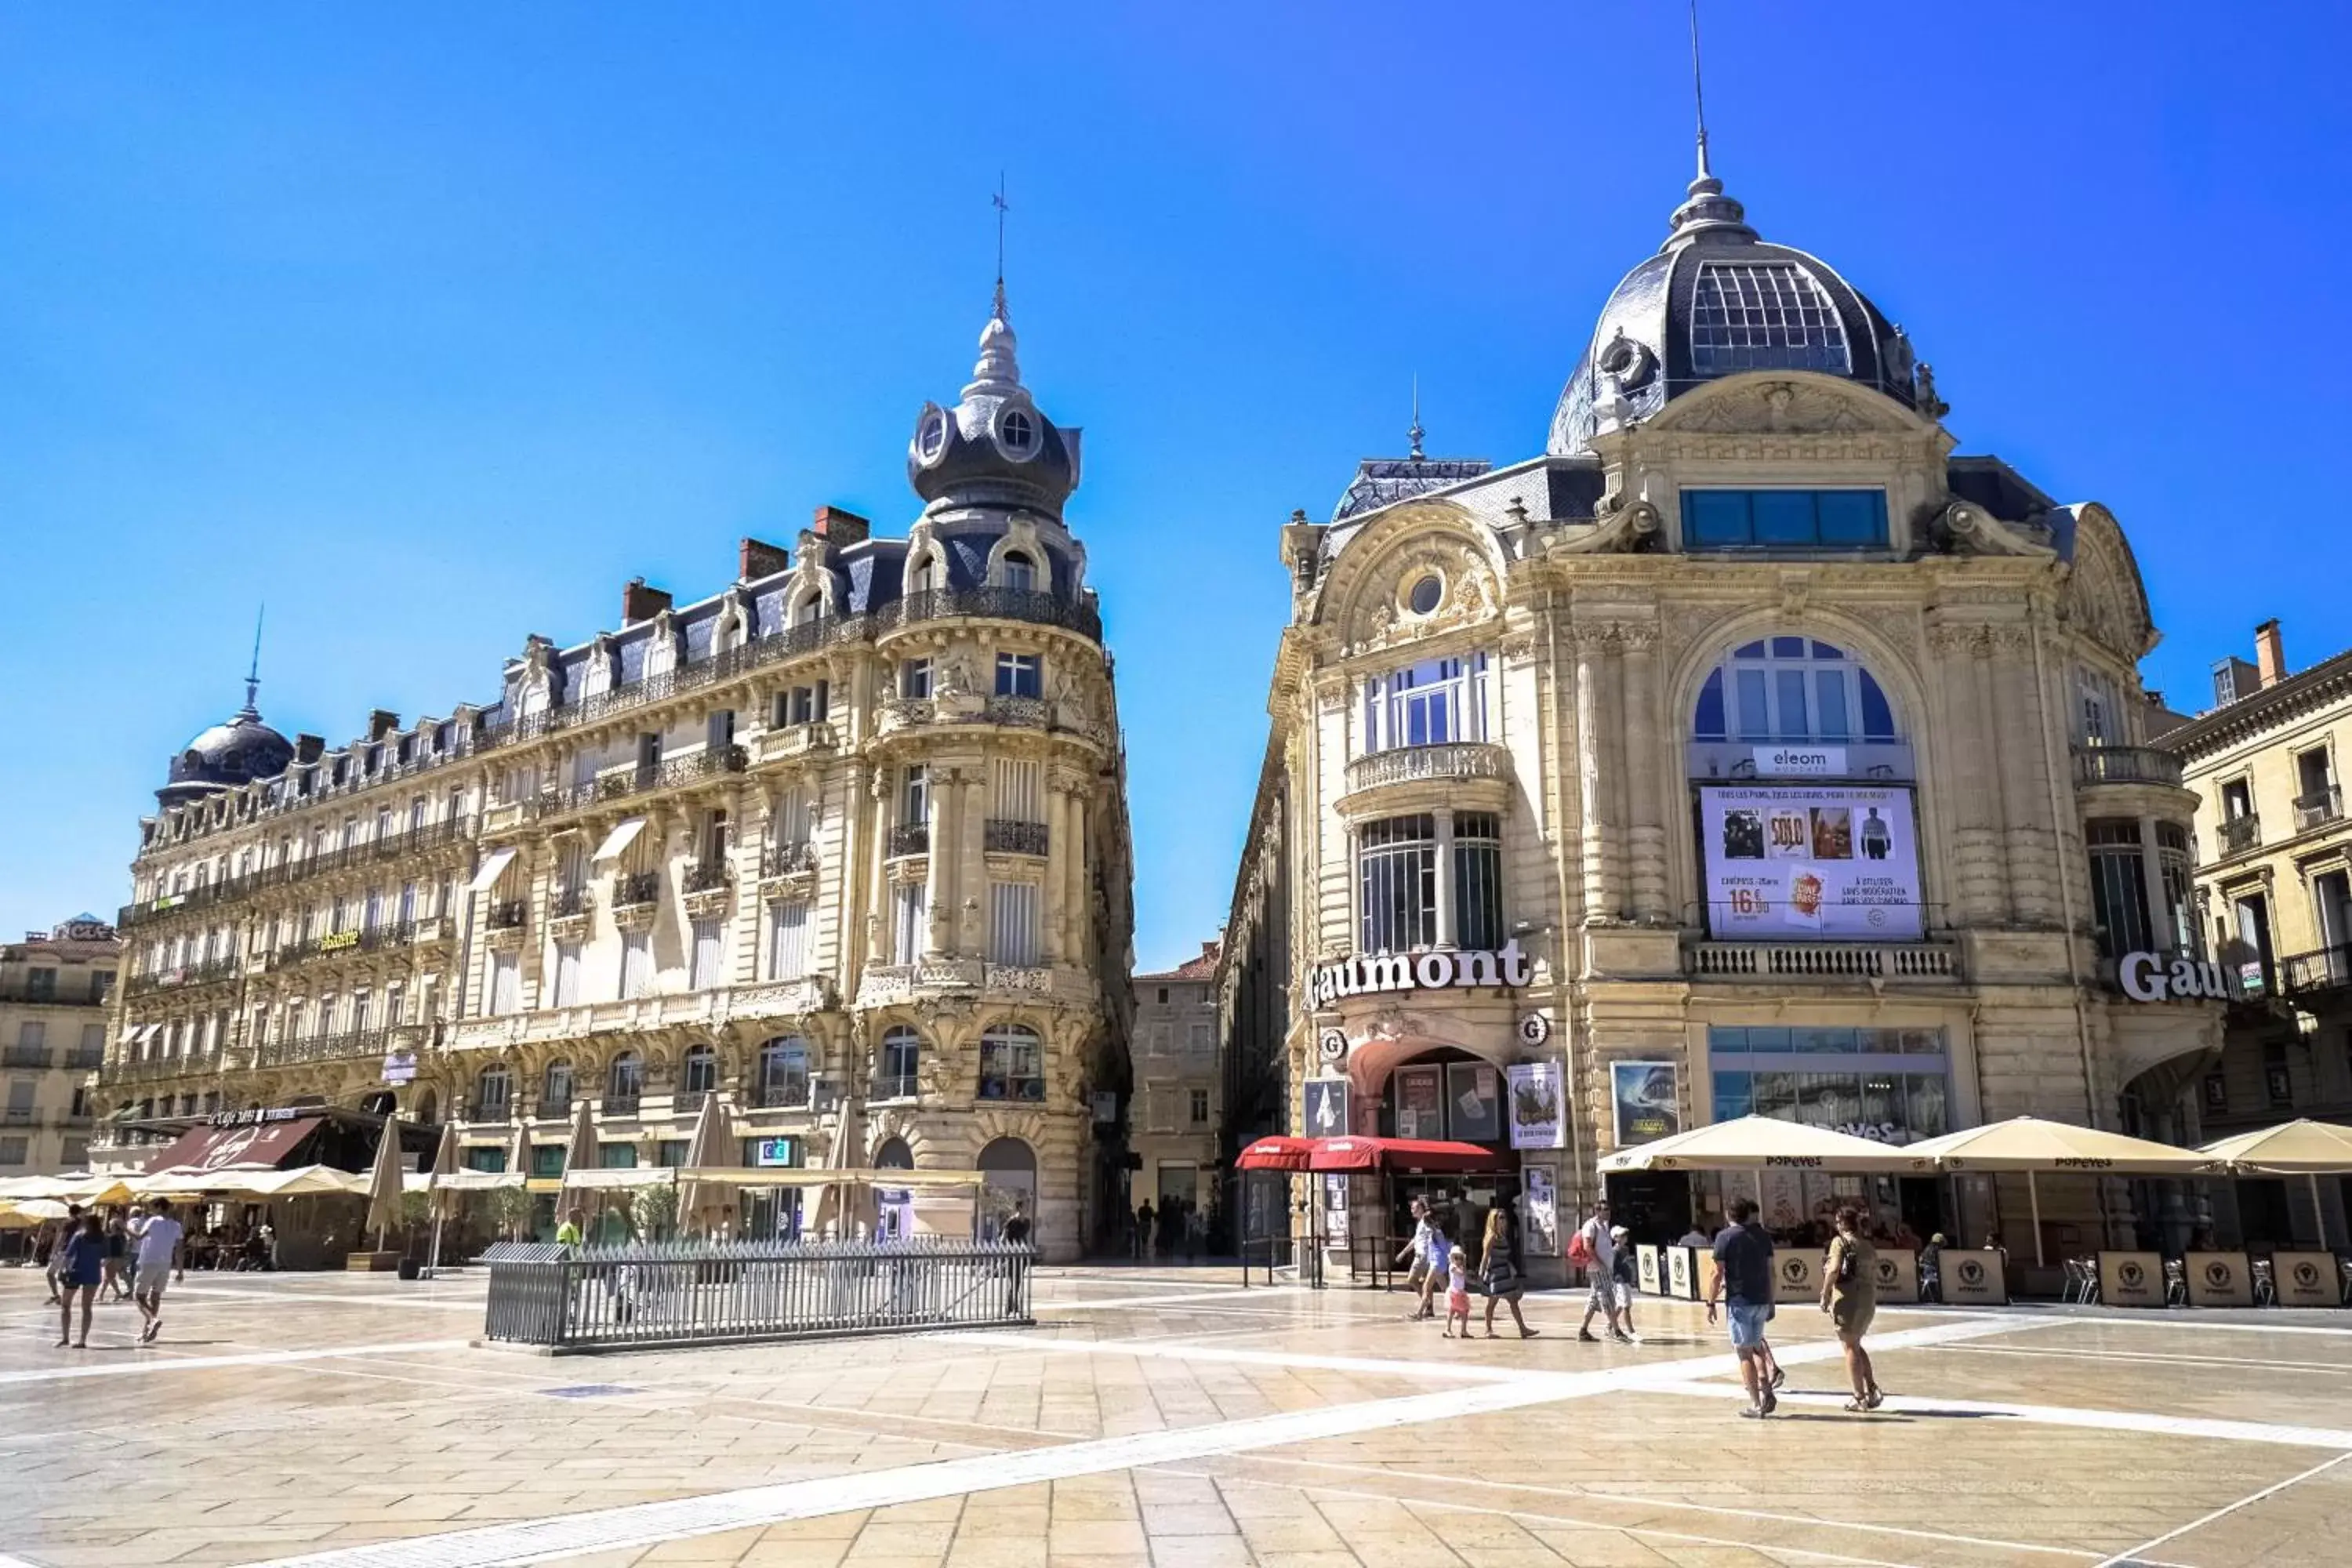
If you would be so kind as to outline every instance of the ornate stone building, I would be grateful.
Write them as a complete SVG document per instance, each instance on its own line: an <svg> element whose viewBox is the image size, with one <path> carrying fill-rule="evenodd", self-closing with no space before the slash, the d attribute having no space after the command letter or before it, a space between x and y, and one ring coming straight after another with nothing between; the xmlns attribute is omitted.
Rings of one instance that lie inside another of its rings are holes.
<svg viewBox="0 0 2352 1568"><path fill-rule="evenodd" d="M2118 992L2095 875L2131 877L2153 912L2141 935L2168 952L2187 941L2189 795L2172 758L2146 747L2137 664L2157 637L2129 544L2105 507L2057 503L1999 458L1957 455L1932 375L1903 331L1819 258L1761 239L1703 162L1664 244L1612 293L1557 405L1544 453L1507 466L1412 454L1364 464L1328 523L1295 513L1279 538L1293 599L1272 679L1273 730L1222 962L1229 1072L1282 1094L1284 1124L1340 1113L1355 1131L1490 1142L1521 1172L1470 1199L1505 1202L1522 1179L1565 1218L1596 1191L1595 1161L1624 1143L1751 1111L1835 1125L1897 1142L2025 1112L2114 1126L2124 1100L2169 1106L2219 1037L2218 1003L2137 1004ZM1771 1194L1780 1218L1806 1219L1853 1189L1916 1225L2025 1239L2025 1194L1958 1184L1791 1177ZM1721 1200L1711 1178L1612 1178L1621 1215L1664 1239ZM2084 1182L2043 1184L2052 1252L2127 1224L2130 1194Z"/></svg>
<svg viewBox="0 0 2352 1568"><path fill-rule="evenodd" d="M383 711L347 746L278 736L248 705L176 757L134 868L125 1002L100 1091L133 1138L219 1109L322 1102L460 1121L472 1163L498 1169L523 1123L539 1175L555 1174L573 1104L591 1101L608 1163L677 1162L703 1095L721 1095L755 1162L980 1167L992 1173L988 1225L1025 1194L1049 1255L1072 1256L1123 1190L1117 1142L1092 1121L1093 1094L1126 1089L1130 859L1116 697L1084 550L1063 519L1080 476L1078 431L1055 426L1022 383L1001 286L973 379L952 405L925 405L908 446L908 479L924 505L902 540L873 536L866 519L824 507L790 550L745 540L732 585L685 607L638 580L625 588L621 626L568 647L533 635L507 667L497 701L410 724Z"/></svg>
<svg viewBox="0 0 2352 1568"><path fill-rule="evenodd" d="M1218 1068L1216 975L1218 943L1209 942L1199 954L1166 972L1137 975L1131 1053L1133 1085L1129 1145L1137 1159L1126 1200L1130 1211L1147 1201L1164 1217L1175 1199L1178 1227L1162 1233L1161 1251L1173 1251L1187 1210L1206 1217L1215 1209L1223 1085Z"/></svg>
<svg viewBox="0 0 2352 1568"><path fill-rule="evenodd" d="M0 947L0 1178L84 1169L94 1123L85 1085L102 1057L106 1013L112 1005L121 946L113 930L91 915L83 915Z"/></svg>

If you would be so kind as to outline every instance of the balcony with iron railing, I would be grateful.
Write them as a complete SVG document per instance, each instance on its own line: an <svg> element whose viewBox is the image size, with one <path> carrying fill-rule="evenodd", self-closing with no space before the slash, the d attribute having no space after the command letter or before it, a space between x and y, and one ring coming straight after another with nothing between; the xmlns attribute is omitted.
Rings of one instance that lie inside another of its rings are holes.
<svg viewBox="0 0 2352 1568"><path fill-rule="evenodd" d="M245 899L265 889L297 885L331 873L396 861L462 842L470 835L474 819L462 816L400 831L226 878L205 885L123 907L118 913L118 926L127 930L173 915L202 910Z"/></svg>
<svg viewBox="0 0 2352 1568"><path fill-rule="evenodd" d="M102 1068L104 1057L102 1048L85 1048L78 1047L68 1052L62 1065L68 1071L92 1071Z"/></svg>
<svg viewBox="0 0 2352 1568"><path fill-rule="evenodd" d="M989 818L983 822L983 847L990 852L1044 857L1048 853L1048 826L1043 823L1014 819Z"/></svg>
<svg viewBox="0 0 2352 1568"><path fill-rule="evenodd" d="M687 868L682 878L682 891L690 894L722 889L730 884L730 875L728 866L723 859L711 859L698 862Z"/></svg>
<svg viewBox="0 0 2352 1568"><path fill-rule="evenodd" d="M16 1004L45 1007L105 1007L111 999L111 988L94 991L78 990L69 994L61 994L53 989L37 989L28 984L20 982L0 985L0 1004Z"/></svg>
<svg viewBox="0 0 2352 1568"><path fill-rule="evenodd" d="M660 879L658 871L647 871L617 874L614 878L612 902L616 910L654 904L659 899Z"/></svg>
<svg viewBox="0 0 2352 1568"><path fill-rule="evenodd" d="M2296 832L2309 831L2341 819L2344 816L2341 788L2331 784L2299 796L2292 804Z"/></svg>
<svg viewBox="0 0 2352 1568"><path fill-rule="evenodd" d="M2076 787L2088 788L2109 784L2151 784L2181 788L2184 764L2176 753L2153 747L2105 745L2075 747L2073 753Z"/></svg>
<svg viewBox="0 0 2352 1568"><path fill-rule="evenodd" d="M869 1089L870 1098L878 1100L911 1100L919 1096L919 1075L912 1073L895 1074L880 1073L874 1078Z"/></svg>
<svg viewBox="0 0 2352 1568"><path fill-rule="evenodd" d="M2262 839L2259 815L2249 813L2242 816L2226 817L2219 824L2219 835L2222 854L2229 857L2245 853L2260 846Z"/></svg>
<svg viewBox="0 0 2352 1568"><path fill-rule="evenodd" d="M541 791L526 803L524 816L530 820L543 821L612 802L656 795L743 771L748 764L748 752L739 745L713 746L685 755L607 773L572 784Z"/></svg>
<svg viewBox="0 0 2352 1568"><path fill-rule="evenodd" d="M994 586L971 588L934 588L912 592L880 610L874 618L877 637L913 624L949 618L974 618L1008 620L1066 629L1098 644L1101 638L1100 613L1091 592L1068 600L1049 591Z"/></svg>
<svg viewBox="0 0 2352 1568"><path fill-rule="evenodd" d="M609 1093L603 1097L599 1104L600 1112L607 1117L634 1118L639 1115L643 1098L641 1092L632 1091L624 1093Z"/></svg>
<svg viewBox="0 0 2352 1568"><path fill-rule="evenodd" d="M335 931L290 942L268 954L267 969L273 973L323 959L389 952L410 946L415 935L415 922L404 921L365 928Z"/></svg>
<svg viewBox="0 0 2352 1568"><path fill-rule="evenodd" d="M520 899L496 902L489 906L486 914L486 929L492 931L520 930L528 923L528 903Z"/></svg>
<svg viewBox="0 0 2352 1568"><path fill-rule="evenodd" d="M584 882L579 885L558 889L550 899L549 915L551 920L578 919L592 914L594 903L593 889Z"/></svg>
<svg viewBox="0 0 2352 1568"><path fill-rule="evenodd" d="M887 856L893 858L927 854L929 844L928 822L895 824L889 830L887 837Z"/></svg>
<svg viewBox="0 0 2352 1568"><path fill-rule="evenodd" d="M771 844L763 850L760 872L763 879L786 877L814 872L816 868L816 857L814 845L806 841Z"/></svg>
<svg viewBox="0 0 2352 1568"><path fill-rule="evenodd" d="M18 1044L0 1047L0 1068L46 1071L53 1066L54 1053L47 1046L28 1046Z"/></svg>
<svg viewBox="0 0 2352 1568"><path fill-rule="evenodd" d="M233 955L217 957L163 970L133 975L125 985L126 994L134 996L147 994L163 990L181 989L235 979L242 973L243 961Z"/></svg>
<svg viewBox="0 0 2352 1568"><path fill-rule="evenodd" d="M463 1109L462 1121L478 1123L502 1123L510 1121L519 1104L511 1096L494 1100L476 1100L467 1102Z"/></svg>
<svg viewBox="0 0 2352 1568"><path fill-rule="evenodd" d="M387 1027L266 1042L255 1048L254 1066L267 1068L330 1061L372 1058L384 1056L394 1042L395 1031Z"/></svg>

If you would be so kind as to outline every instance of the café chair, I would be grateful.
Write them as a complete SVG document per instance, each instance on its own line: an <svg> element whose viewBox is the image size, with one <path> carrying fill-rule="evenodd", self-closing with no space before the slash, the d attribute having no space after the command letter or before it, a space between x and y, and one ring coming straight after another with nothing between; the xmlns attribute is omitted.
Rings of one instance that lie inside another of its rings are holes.
<svg viewBox="0 0 2352 1568"><path fill-rule="evenodd" d="M2166 1303L2168 1307L2185 1306L2188 1300L2188 1289L2186 1282L2186 1267L2184 1258L2164 1258L2164 1271L2166 1285Z"/></svg>
<svg viewBox="0 0 2352 1568"><path fill-rule="evenodd" d="M2277 1305L2273 1259L2266 1258L2250 1259L2252 1299L2256 1306L2273 1306Z"/></svg>

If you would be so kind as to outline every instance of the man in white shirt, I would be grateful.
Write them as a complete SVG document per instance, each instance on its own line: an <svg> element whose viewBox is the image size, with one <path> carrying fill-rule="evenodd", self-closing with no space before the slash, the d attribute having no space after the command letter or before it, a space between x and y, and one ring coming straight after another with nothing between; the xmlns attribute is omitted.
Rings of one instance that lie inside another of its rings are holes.
<svg viewBox="0 0 2352 1568"><path fill-rule="evenodd" d="M149 1215L131 1219L127 1228L136 1246L134 1302L146 1321L141 1334L141 1343L152 1343L159 1333L161 1300L177 1262L184 1227L171 1215L169 1201L158 1197L151 1201Z"/></svg>
<svg viewBox="0 0 2352 1568"><path fill-rule="evenodd" d="M1412 1262L1406 1279L1406 1289L1417 1292L1418 1301L1414 1311L1408 1316L1415 1320L1433 1317L1433 1293L1440 1268L1433 1269L1429 1254L1433 1230L1428 1204L1423 1197L1414 1196L1410 1206L1415 1224L1413 1235L1395 1260L1401 1262L1410 1254Z"/></svg>
<svg viewBox="0 0 2352 1568"><path fill-rule="evenodd" d="M1598 1339L1591 1331L1595 1315L1605 1314L1611 1337L1627 1344L1636 1342L1622 1326L1621 1308L1613 1279L1616 1246L1611 1233L1610 1205L1605 1199L1594 1204L1591 1216L1580 1229L1580 1236L1592 1260L1588 1267L1590 1284L1587 1311L1578 1332L1580 1341L1592 1342Z"/></svg>

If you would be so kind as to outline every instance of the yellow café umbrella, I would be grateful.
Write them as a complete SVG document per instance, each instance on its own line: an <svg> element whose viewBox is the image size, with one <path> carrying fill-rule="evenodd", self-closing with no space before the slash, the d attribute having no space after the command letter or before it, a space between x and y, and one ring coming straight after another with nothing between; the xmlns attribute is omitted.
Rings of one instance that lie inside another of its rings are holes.
<svg viewBox="0 0 2352 1568"><path fill-rule="evenodd" d="M730 1119L716 1092L706 1093L698 1111L684 1163L688 1170L739 1164L741 1146L733 1138ZM737 1200L737 1194L723 1184L690 1180L682 1184L677 1221L681 1233L705 1222L706 1216L732 1212Z"/></svg>
<svg viewBox="0 0 2352 1568"><path fill-rule="evenodd" d="M1908 1145L1900 1152L1920 1169L1932 1168L1952 1173L2022 1173L2028 1177L2036 1266L2045 1263L2038 1203L2038 1173L2053 1172L2186 1177L2221 1173L2221 1163L2207 1153L2077 1125L2026 1116L1961 1131Z"/></svg>
<svg viewBox="0 0 2352 1568"><path fill-rule="evenodd" d="M383 1122L367 1190L368 1208L363 1226L375 1230L378 1252L383 1250L386 1230L399 1224L404 1182L400 1142L401 1122L397 1117L387 1117Z"/></svg>
<svg viewBox="0 0 2352 1568"><path fill-rule="evenodd" d="M2352 1173L2352 1127L2302 1118L2264 1129L2229 1137L2204 1145L2199 1152L2226 1163L2232 1174L2304 1174L2307 1177L2322 1247L2326 1246L2325 1215L2320 1200L2319 1176Z"/></svg>

